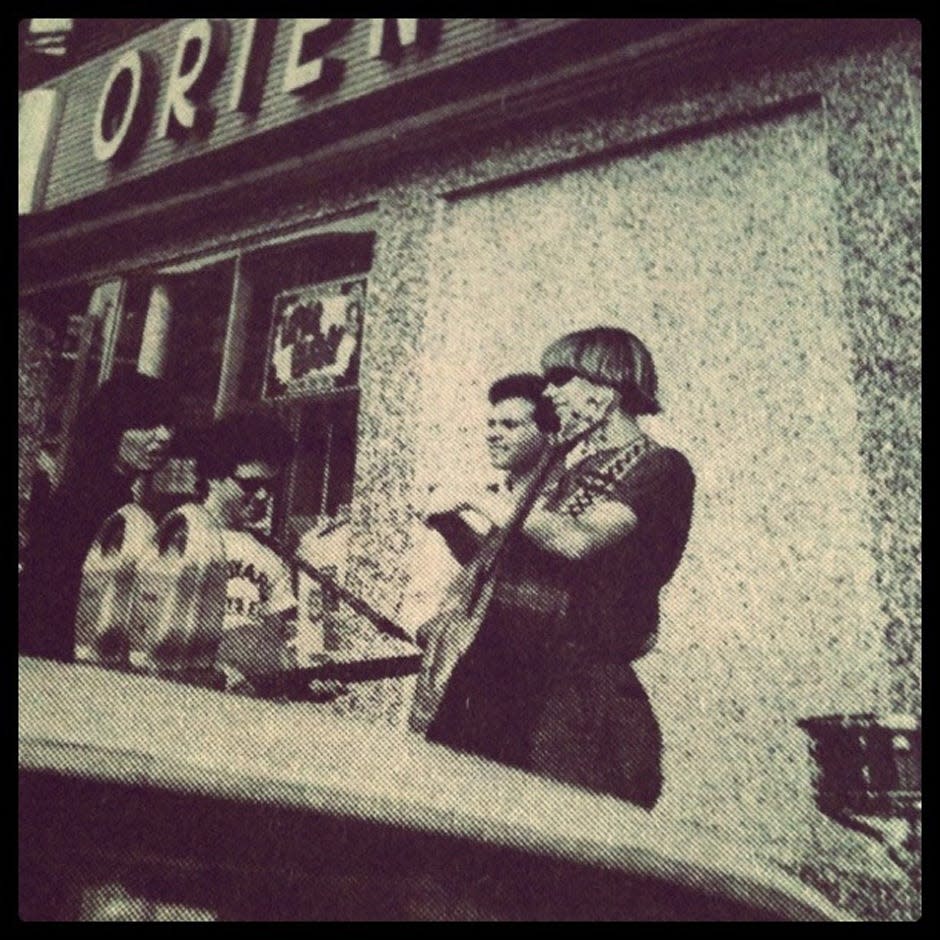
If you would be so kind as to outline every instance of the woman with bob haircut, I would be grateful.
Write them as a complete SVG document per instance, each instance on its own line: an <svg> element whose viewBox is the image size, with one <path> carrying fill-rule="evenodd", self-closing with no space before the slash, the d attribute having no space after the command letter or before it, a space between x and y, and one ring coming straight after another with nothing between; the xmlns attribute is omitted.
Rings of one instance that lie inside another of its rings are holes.
<svg viewBox="0 0 940 940"><path fill-rule="evenodd" d="M659 592L672 576L684 550L691 522L695 477L684 455L655 442L639 428L638 416L659 413L656 372L650 351L634 334L620 328L604 326L570 333L551 343L541 357L547 396L558 418L553 450L514 514L490 541L470 579L461 610L449 609L437 630L427 631L428 648L412 715L412 727L426 729L427 739L652 808L661 792L661 735L649 700L631 664L654 646L659 622Z"/></svg>

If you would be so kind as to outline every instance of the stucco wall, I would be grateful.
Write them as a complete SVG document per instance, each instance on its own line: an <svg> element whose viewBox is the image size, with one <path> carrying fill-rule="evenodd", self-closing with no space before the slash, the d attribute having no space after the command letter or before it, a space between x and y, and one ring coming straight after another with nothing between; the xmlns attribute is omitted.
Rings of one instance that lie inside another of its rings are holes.
<svg viewBox="0 0 940 940"><path fill-rule="evenodd" d="M865 710L878 700L882 675L877 601L847 328L840 314L839 258L833 240L831 187L821 115L813 112L468 198L445 207L436 241L436 289L432 295L422 362L424 435L418 479L443 484L487 467L481 439L486 384L505 371L536 368L539 350L561 332L601 322L628 327L648 343L658 361L666 413L647 425L652 435L685 451L698 473L696 512L686 560L666 596L661 647L641 668L663 722L667 746L664 811L742 829L741 836L789 842L806 834L793 817L806 813L804 743L793 722L799 714Z"/></svg>
<svg viewBox="0 0 940 940"><path fill-rule="evenodd" d="M699 492L689 552L667 593L661 646L640 667L666 731L666 788L661 812L748 839L872 917L903 910L902 885L877 851L825 822L812 807L806 747L794 727L795 718L832 709L920 708L920 54L914 25L853 52L783 53L774 66L629 80L606 101L554 118L527 122L364 177L352 174L325 185L315 177L290 212L318 217L376 200L376 242L361 370L363 383L349 584L386 612L395 613L407 588L413 513L428 483L483 464L479 436L484 389L496 374L533 365L544 342L568 328L601 321L626 324L648 341L660 367L666 414L649 422L651 434L686 451L698 472ZM393 682L362 688L341 707L368 720L401 710L401 685ZM362 625L350 624L350 645L381 646ZM864 883L847 881L847 869L866 872Z"/></svg>
<svg viewBox="0 0 940 940"><path fill-rule="evenodd" d="M351 580L390 611L408 587L408 511L430 484L484 464L479 438L486 384L507 370L534 366L544 342L568 328L599 322L623 323L648 340L659 365L667 412L648 424L653 435L686 451L699 473L699 493L689 552L667 593L661 646L640 667L667 734L667 784L661 811L745 838L792 867L821 856L872 874L902 893L903 884L877 851L822 819L813 807L805 743L793 723L803 715L836 710L919 709L919 84L916 46L905 40L878 49L741 77L641 93L614 107L416 164L400 177L377 237L372 318L365 354L392 372L366 369ZM791 112L767 117L766 107L793 101ZM607 150L610 155L578 166L559 165ZM403 345L401 325L424 331Z"/></svg>
<svg viewBox="0 0 940 940"><path fill-rule="evenodd" d="M868 475L878 586L884 618L884 639L891 668L887 702L894 709L920 714L921 703L920 629L921 625L921 130L919 56L872 53L852 68L844 66L828 89L831 170L838 182L835 192L845 285L844 314L849 321L853 340L853 375L860 404L861 450Z"/></svg>

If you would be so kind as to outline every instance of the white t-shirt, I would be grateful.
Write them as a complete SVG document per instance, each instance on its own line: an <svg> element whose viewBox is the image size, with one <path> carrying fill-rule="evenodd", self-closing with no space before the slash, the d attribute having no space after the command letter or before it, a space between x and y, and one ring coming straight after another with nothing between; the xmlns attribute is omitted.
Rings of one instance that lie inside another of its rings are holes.
<svg viewBox="0 0 940 940"><path fill-rule="evenodd" d="M226 606L223 622L223 633L215 665L227 676L227 688L236 688L244 681L244 675L256 672L270 672L284 667L284 637L280 623L265 618L297 608L289 568L276 552L262 543L251 533L225 529L221 534L226 557Z"/></svg>
<svg viewBox="0 0 940 940"><path fill-rule="evenodd" d="M461 566L454 557L441 534L420 521L415 523L412 535L412 546L408 568L409 580L399 614L401 625L414 636L420 626L437 613L447 587L460 570ZM519 491L510 491L502 481L492 481L481 491L479 499L439 496L425 509L425 513L447 511L464 502L477 503L487 508L494 508L498 502L503 506L500 517L509 515L520 495ZM491 521L483 512L475 509L464 509L459 515L460 520L481 538L488 534L492 527Z"/></svg>
<svg viewBox="0 0 940 940"><path fill-rule="evenodd" d="M412 546L408 565L409 579L398 614L398 621L413 637L422 625L437 613L447 586L460 570L460 565L453 556L441 535L420 522L415 522L412 534Z"/></svg>

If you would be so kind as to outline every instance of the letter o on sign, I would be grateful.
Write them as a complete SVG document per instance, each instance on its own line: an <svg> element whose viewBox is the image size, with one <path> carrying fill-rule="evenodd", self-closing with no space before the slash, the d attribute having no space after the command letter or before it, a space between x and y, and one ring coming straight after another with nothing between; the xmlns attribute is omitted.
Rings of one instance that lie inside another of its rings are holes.
<svg viewBox="0 0 940 940"><path fill-rule="evenodd" d="M128 154L141 139L144 130L148 77L147 62L138 50L132 49L124 53L115 63L106 81L99 100L93 128L93 148L96 159L102 162L111 161Z"/></svg>

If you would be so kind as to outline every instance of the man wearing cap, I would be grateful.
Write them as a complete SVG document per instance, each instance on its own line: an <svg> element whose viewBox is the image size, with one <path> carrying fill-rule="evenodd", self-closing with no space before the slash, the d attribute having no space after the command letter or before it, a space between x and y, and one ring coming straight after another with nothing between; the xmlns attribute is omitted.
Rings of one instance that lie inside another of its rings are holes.
<svg viewBox="0 0 940 940"><path fill-rule="evenodd" d="M483 548L458 610L430 635L411 722L431 740L652 808L661 792L661 738L648 698L631 665L652 647L658 630L660 589L670 580L684 550L692 515L694 474L686 458L676 450L658 445L640 429L637 417L659 412L653 359L639 338L620 328L600 327L569 334L549 345L542 357L547 392L559 420L553 456L543 467L503 530Z"/></svg>

